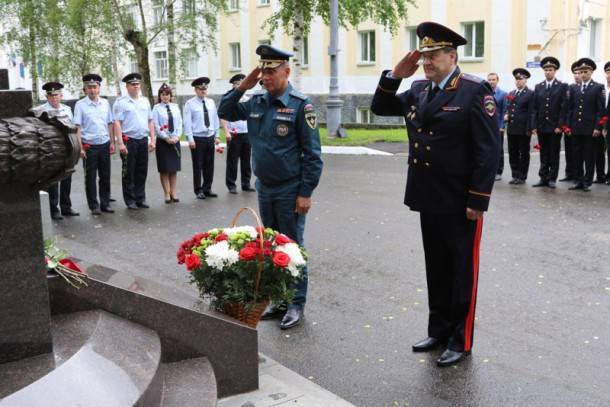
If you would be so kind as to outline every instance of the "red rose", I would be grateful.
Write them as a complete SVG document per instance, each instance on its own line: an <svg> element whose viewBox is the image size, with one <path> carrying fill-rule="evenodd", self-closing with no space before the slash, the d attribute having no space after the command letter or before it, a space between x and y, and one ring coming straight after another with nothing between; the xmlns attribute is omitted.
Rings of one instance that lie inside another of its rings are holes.
<svg viewBox="0 0 610 407"><path fill-rule="evenodd" d="M128 142L129 138L127 135L123 135L122 138L125 143Z"/></svg>
<svg viewBox="0 0 610 407"><path fill-rule="evenodd" d="M203 238L207 239L209 237L209 233L208 232L204 232L202 235L202 239Z"/></svg>
<svg viewBox="0 0 610 407"><path fill-rule="evenodd" d="M260 251L260 249L252 247L248 247L246 246L240 250L239 254L240 260L248 261L255 260L258 255Z"/></svg>
<svg viewBox="0 0 610 407"><path fill-rule="evenodd" d="M291 259L290 258L286 253L279 251L273 253L273 258L272 256L273 262L274 264L279 267L287 267L290 263Z"/></svg>
<svg viewBox="0 0 610 407"><path fill-rule="evenodd" d="M536 144L532 147L536 150L540 150L541 147L540 144Z"/></svg>
<svg viewBox="0 0 610 407"><path fill-rule="evenodd" d="M228 240L228 236L224 233L220 233L215 239L215 242L219 242Z"/></svg>
<svg viewBox="0 0 610 407"><path fill-rule="evenodd" d="M193 244L198 246L199 245L201 244L201 240L204 238L204 234L202 233L198 233L196 234L195 234L192 240Z"/></svg>
<svg viewBox="0 0 610 407"><path fill-rule="evenodd" d="M91 147L91 145L86 143L82 143L84 144L82 145L85 152Z"/></svg>
<svg viewBox="0 0 610 407"><path fill-rule="evenodd" d="M269 257L273 255L273 253L271 249L269 248L265 248L263 251L263 256L269 256Z"/></svg>
<svg viewBox="0 0 610 407"><path fill-rule="evenodd" d="M249 242L245 244L244 247L247 247L256 249L260 249L260 245L256 242Z"/></svg>
<svg viewBox="0 0 610 407"><path fill-rule="evenodd" d="M608 116L603 116L599 121L599 125L601 126L605 125L608 120Z"/></svg>
<svg viewBox="0 0 610 407"><path fill-rule="evenodd" d="M289 243L294 243L294 241L285 235L283 234L279 234L275 237L275 241L277 245L281 245Z"/></svg>
<svg viewBox="0 0 610 407"><path fill-rule="evenodd" d="M178 264L183 264L185 261L185 253L184 249L180 248L179 248L176 254L178 260Z"/></svg>
<svg viewBox="0 0 610 407"><path fill-rule="evenodd" d="M201 265L201 261L198 255L194 254L191 254L186 256L185 261L187 269L187 270L191 271L195 269Z"/></svg>
<svg viewBox="0 0 610 407"><path fill-rule="evenodd" d="M64 259L59 260L59 263L70 270L76 272L81 273L83 272L81 268L79 267L77 263L68 258L64 258Z"/></svg>
<svg viewBox="0 0 610 407"><path fill-rule="evenodd" d="M185 252L190 252L190 251L193 246L192 240L189 240L182 242L181 247Z"/></svg>

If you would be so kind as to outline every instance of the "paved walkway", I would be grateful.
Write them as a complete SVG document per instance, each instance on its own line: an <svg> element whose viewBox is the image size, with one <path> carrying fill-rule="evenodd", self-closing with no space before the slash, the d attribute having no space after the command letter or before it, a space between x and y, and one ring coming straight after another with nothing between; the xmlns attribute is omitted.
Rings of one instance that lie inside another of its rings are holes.
<svg viewBox="0 0 610 407"><path fill-rule="evenodd" d="M259 326L260 352L356 406L610 406L610 323L607 318L610 307L610 187L596 184L590 193L568 191L564 182L555 190L509 185L504 181L496 185L483 233L476 329L472 357L458 367L441 370L434 365L439 353L413 354L409 346L426 335L427 299L419 216L402 205L407 165L405 156L324 155L325 171L306 225L306 244L311 256L309 301L304 325L282 332L275 321L263 321ZM73 180L73 202L83 216L54 223L61 245L83 259L122 269L195 293L182 266L176 265L174 254L179 242L198 231L227 224L241 206L256 206L256 193L229 194L224 186L224 156L217 156L215 188L219 198L197 201L191 190L190 154L184 154L183 169L178 180L181 203L165 205L152 158L147 189L150 210L128 211L120 201L115 204L116 214L91 217L86 208L80 167ZM114 158L113 165L112 195L120 199L120 160ZM538 157L533 155L528 185L536 181Z"/></svg>

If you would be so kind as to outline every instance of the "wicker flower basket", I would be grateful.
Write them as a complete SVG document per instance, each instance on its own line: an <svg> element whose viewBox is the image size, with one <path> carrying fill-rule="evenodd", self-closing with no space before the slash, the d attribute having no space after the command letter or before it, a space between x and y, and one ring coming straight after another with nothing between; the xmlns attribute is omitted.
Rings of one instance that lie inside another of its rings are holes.
<svg viewBox="0 0 610 407"><path fill-rule="evenodd" d="M225 307L224 312L225 314L238 320L244 323L253 328L256 328L265 309L269 302L263 302L255 304L248 312L245 305L240 303L231 304Z"/></svg>

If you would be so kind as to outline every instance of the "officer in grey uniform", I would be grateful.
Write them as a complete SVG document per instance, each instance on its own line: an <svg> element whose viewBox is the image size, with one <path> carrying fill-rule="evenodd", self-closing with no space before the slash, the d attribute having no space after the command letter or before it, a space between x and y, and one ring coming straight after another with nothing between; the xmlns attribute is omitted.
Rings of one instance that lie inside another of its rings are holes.
<svg viewBox="0 0 610 407"><path fill-rule="evenodd" d="M51 217L55 220L61 220L65 216L79 216L79 213L73 210L70 197L71 185L71 174L60 181L50 186L48 190L49 196ZM68 117L72 122L73 118L72 111L70 107L61 103L64 85L58 82L47 82L41 87L46 93L47 102L42 107L47 111L53 111Z"/></svg>
<svg viewBox="0 0 610 407"><path fill-rule="evenodd" d="M302 245L306 215L311 205L311 196L319 181L322 172L321 147L316 115L314 108L308 98L294 89L288 80L290 72L289 59L292 55L268 45L260 45L256 51L260 58L260 65L249 74L239 86L224 96L219 106L219 117L228 121L247 120L248 129L253 156L253 170L257 177L256 188L258 192L259 208L263 223L268 227L278 230ZM307 270L305 269L303 278L297 282L295 296L285 313L276 305L269 306L262 318L268 319L284 314L280 325L283 330L297 325L302 321L307 291ZM245 91L254 87L258 82L261 74L266 92L255 95L246 102L239 102Z"/></svg>

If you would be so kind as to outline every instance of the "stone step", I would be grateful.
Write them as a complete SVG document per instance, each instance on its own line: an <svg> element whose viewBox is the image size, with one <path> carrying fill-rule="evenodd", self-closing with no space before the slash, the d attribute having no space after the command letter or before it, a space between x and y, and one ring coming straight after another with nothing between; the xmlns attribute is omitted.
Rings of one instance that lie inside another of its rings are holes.
<svg viewBox="0 0 610 407"><path fill-rule="evenodd" d="M0 400L0 407L44 406L48 407L71 406L105 407L110 406L160 406L163 387L163 372L161 368L161 345L159 337L154 331L101 310L94 310L55 316L52 325L55 353L55 369L28 385ZM32 361L21 361L12 365L13 377L19 369L18 364L22 362L26 365Z"/></svg>
<svg viewBox="0 0 610 407"><path fill-rule="evenodd" d="M162 364L164 379L163 394L161 407L215 407L217 404L217 388L215 376L212 366L207 358L201 357L172 363Z"/></svg>

